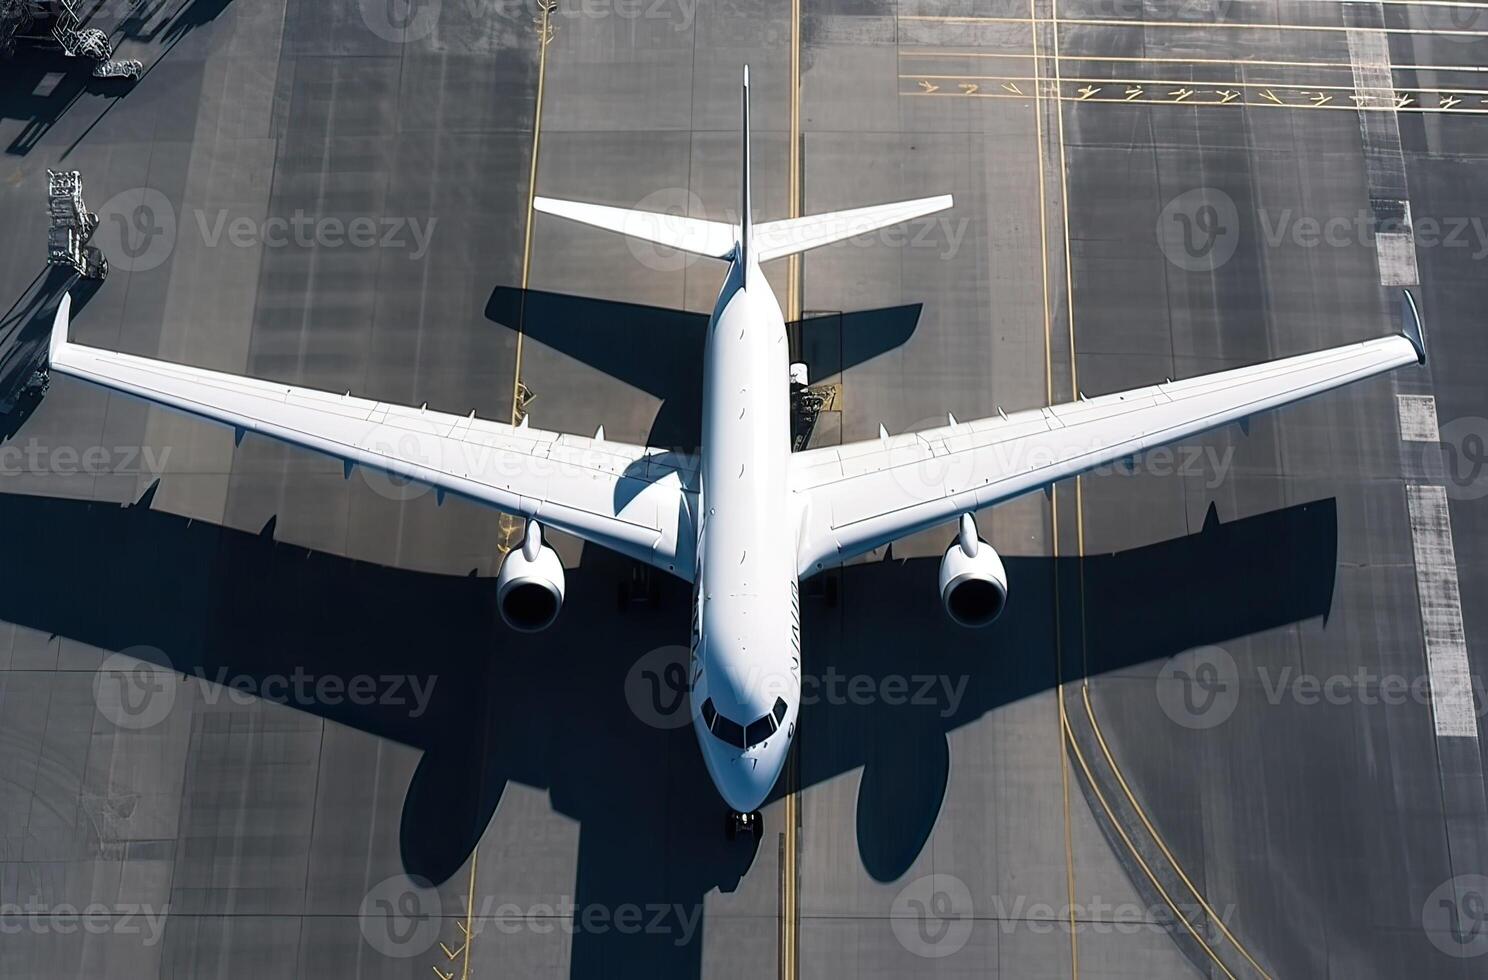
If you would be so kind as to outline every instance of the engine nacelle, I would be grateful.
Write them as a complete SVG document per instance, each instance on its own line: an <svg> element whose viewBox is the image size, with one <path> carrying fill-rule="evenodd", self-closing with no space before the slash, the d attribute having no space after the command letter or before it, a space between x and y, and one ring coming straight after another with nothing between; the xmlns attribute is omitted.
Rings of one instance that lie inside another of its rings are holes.
<svg viewBox="0 0 1488 980"><path fill-rule="evenodd" d="M944 607L951 619L961 626L974 628L985 627L998 618L1005 606L1008 593L1007 576L1001 559L993 548L978 537L974 522L969 514L963 515L960 533L944 554L939 571L939 588Z"/></svg>
<svg viewBox="0 0 1488 980"><path fill-rule="evenodd" d="M522 545L508 553L499 570L497 584L497 602L500 615L508 626L521 632L537 632L551 626L558 616L565 595L565 581L563 568L556 551L542 543L541 526L529 520Z"/></svg>

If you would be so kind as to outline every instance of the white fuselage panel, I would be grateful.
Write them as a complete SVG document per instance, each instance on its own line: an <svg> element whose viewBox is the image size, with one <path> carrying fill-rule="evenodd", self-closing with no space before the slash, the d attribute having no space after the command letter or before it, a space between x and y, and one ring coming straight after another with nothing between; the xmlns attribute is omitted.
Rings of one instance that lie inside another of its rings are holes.
<svg viewBox="0 0 1488 980"><path fill-rule="evenodd" d="M757 264L733 264L709 324L705 350L701 482L697 587L700 606L692 669L694 721L710 773L729 806L743 813L757 809L772 788L788 752L800 698L799 632L795 552L788 496L788 472L790 447L789 348L781 309ZM745 726L771 713L778 697L788 708L777 732L744 749L707 729L698 709L708 699L720 715Z"/></svg>

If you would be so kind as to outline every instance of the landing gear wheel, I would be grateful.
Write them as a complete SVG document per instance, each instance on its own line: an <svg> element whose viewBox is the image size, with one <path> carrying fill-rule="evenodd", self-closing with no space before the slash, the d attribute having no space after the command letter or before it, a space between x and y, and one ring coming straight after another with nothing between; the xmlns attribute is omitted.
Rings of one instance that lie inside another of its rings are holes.
<svg viewBox="0 0 1488 980"><path fill-rule="evenodd" d="M758 810L747 813L741 813L731 810L728 815L726 827L726 836L728 840L733 841L741 834L751 832L756 842L761 841L763 833L762 818Z"/></svg>

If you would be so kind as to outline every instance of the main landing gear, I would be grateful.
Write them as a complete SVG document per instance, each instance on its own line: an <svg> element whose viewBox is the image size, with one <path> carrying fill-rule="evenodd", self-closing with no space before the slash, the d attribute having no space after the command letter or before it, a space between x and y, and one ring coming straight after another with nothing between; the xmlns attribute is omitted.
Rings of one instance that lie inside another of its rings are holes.
<svg viewBox="0 0 1488 980"><path fill-rule="evenodd" d="M744 813L730 811L728 815L726 830L727 839L732 841L742 834L752 834L756 842L761 841L763 832L762 819L759 811Z"/></svg>

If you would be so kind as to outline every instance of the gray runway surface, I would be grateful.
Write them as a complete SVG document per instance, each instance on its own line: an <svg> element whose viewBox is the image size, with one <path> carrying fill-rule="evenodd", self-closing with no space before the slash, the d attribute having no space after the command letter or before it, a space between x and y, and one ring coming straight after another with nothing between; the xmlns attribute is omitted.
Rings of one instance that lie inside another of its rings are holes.
<svg viewBox="0 0 1488 980"><path fill-rule="evenodd" d="M1417 282L1431 362L996 509L979 520L1011 573L1010 610L986 633L956 630L935 600L935 561L950 531L922 534L806 590L806 693L795 782L776 791L761 844L727 843L673 673L685 652L687 587L661 581L654 602L617 601L629 564L565 539L569 602L552 631L519 638L496 619L491 585L511 525L501 515L179 417L59 379L38 407L6 416L0 460L0 976L530 976L1474 977L1488 961L1488 811L1476 713L1452 716L1441 681L1457 656L1480 678L1488 580L1488 401L1480 323L1488 248L1488 38L1476 10L1441 5L1231 1L801 2L799 194L808 213L950 191L953 212L808 256L800 305L820 318L802 339L815 381L838 386L814 445L969 419L1382 335L1399 328L1396 284ZM737 78L746 61L754 74L756 209L763 220L790 208L792 9L760 0L559 1L541 57L542 7L517 0L150 0L101 4L93 20L150 70L133 89L89 82L75 64L27 53L0 72L0 385L25 376L67 279L44 268L46 168L81 169L113 272L102 288L74 287L79 341L387 400L508 419L517 401L541 427L684 447L697 439L699 320L711 306L721 268L538 217L529 230L530 173L543 194L722 217L737 206Z"/></svg>

